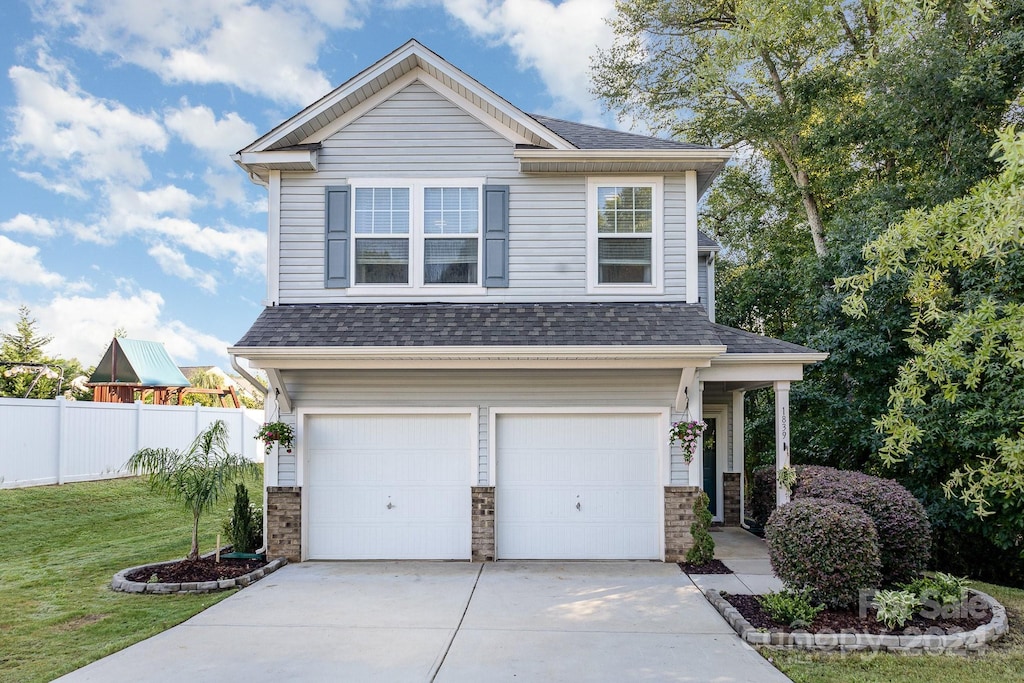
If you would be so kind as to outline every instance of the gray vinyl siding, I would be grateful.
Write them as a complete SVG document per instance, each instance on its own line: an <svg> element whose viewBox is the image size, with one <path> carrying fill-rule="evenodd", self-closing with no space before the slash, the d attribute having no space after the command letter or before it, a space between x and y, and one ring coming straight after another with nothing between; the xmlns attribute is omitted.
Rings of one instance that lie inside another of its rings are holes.
<svg viewBox="0 0 1024 683"><path fill-rule="evenodd" d="M487 485L490 473L489 450L489 417L491 407L574 408L593 406L671 408L678 386L679 372L671 370L632 370L624 371L574 370L557 371L543 370L425 370L419 371L321 370L317 371L285 371L285 379L295 408L314 412L318 409L353 407L365 408L410 407L476 407L479 411L478 437L479 484ZM688 470L678 446L671 448L671 485L685 485L688 481ZM294 457L286 469L283 455L279 460L279 486L295 485ZM684 417L672 412L671 419L675 421ZM285 420L294 422L294 414Z"/></svg>
<svg viewBox="0 0 1024 683"><path fill-rule="evenodd" d="M509 287L487 289L486 294L409 296L403 300L521 301L622 300L622 295L587 295L587 178L583 176L534 176L519 174L513 144L428 87L416 81L325 140L320 151L317 172L282 172L280 206L280 303L369 302L380 298L359 294L358 288L332 289L324 288L324 188L363 178L465 177L482 179L487 184L510 186ZM664 178L664 293L660 295L632 295L631 300L685 299L685 183L682 175ZM401 301L404 297L389 297L388 301Z"/></svg>
<svg viewBox="0 0 1024 683"><path fill-rule="evenodd" d="M297 474L296 469L296 450L294 447L291 453L286 452L286 449L278 448L278 485L283 486L294 486L296 481ZM286 414L279 417L280 421L290 424L294 428L296 424L295 414Z"/></svg>
<svg viewBox="0 0 1024 683"><path fill-rule="evenodd" d="M708 272L708 260L706 255L701 255L698 260L698 291L699 301L704 307L708 311L709 303Z"/></svg>

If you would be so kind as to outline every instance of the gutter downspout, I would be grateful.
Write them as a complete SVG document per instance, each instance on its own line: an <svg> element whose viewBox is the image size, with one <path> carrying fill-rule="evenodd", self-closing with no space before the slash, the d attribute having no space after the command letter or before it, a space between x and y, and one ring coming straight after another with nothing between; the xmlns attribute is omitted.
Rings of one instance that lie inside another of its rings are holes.
<svg viewBox="0 0 1024 683"><path fill-rule="evenodd" d="M238 363L236 355L229 355L230 362L233 369L242 377L266 397L269 390Z"/></svg>

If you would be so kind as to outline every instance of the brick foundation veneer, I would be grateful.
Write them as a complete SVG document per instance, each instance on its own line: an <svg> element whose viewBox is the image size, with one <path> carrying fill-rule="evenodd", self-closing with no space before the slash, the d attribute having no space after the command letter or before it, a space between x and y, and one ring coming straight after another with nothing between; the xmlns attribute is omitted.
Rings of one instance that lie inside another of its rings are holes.
<svg viewBox="0 0 1024 683"><path fill-rule="evenodd" d="M666 486L664 490L665 518L665 562L681 562L685 560L686 551L692 546L692 537L689 529L694 520L693 511L694 501L702 489L695 486Z"/></svg>
<svg viewBox="0 0 1024 683"><path fill-rule="evenodd" d="M741 473L723 473L723 510L724 514L723 521L723 526L739 526L741 522L740 515Z"/></svg>
<svg viewBox="0 0 1024 683"><path fill-rule="evenodd" d="M266 509L267 551L268 560L284 556L289 562L301 562L301 487L268 487Z"/></svg>
<svg viewBox="0 0 1024 683"><path fill-rule="evenodd" d="M495 487L472 486L472 561L478 562L495 561L495 528L494 524L495 500Z"/></svg>

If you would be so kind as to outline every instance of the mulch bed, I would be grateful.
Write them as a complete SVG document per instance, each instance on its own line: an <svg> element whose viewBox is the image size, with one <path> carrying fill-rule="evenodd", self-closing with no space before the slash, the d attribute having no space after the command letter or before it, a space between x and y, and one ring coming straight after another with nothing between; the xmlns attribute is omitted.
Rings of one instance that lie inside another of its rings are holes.
<svg viewBox="0 0 1024 683"><path fill-rule="evenodd" d="M717 559L714 559L709 562L701 564L696 564L685 562L677 563L684 573L691 574L733 574L733 571L726 566L723 562Z"/></svg>
<svg viewBox="0 0 1024 683"><path fill-rule="evenodd" d="M166 583L178 583L215 581L239 577L266 565L266 560L234 559L222 559L218 564L211 555L194 561L184 560L172 563L144 567L126 575L125 578L131 581L144 583L151 582L153 575L157 577L155 582Z"/></svg>
<svg viewBox="0 0 1024 683"><path fill-rule="evenodd" d="M802 631L813 633L837 633L842 631L882 635L912 635L921 633L937 627L947 633L972 630L990 621L992 617L991 609L986 608L978 613L979 619L969 618L943 618L931 619L917 616L900 629L891 630L875 619L875 610L869 608L864 618L856 611L823 610L808 628L793 628L789 625L776 622L762 609L755 596L727 594L722 593L723 597L742 614L745 619L756 629L785 632Z"/></svg>

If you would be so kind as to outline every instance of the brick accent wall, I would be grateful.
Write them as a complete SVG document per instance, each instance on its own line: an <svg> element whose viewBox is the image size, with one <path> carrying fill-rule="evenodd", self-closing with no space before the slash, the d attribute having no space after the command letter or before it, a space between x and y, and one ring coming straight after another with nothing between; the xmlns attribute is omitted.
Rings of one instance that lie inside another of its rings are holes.
<svg viewBox="0 0 1024 683"><path fill-rule="evenodd" d="M472 490L472 561L477 562L495 561L495 516L495 487L475 486Z"/></svg>
<svg viewBox="0 0 1024 683"><path fill-rule="evenodd" d="M739 526L741 522L740 515L741 473L723 473L723 510L724 514L723 521L724 526Z"/></svg>
<svg viewBox="0 0 1024 683"><path fill-rule="evenodd" d="M267 487L266 522L268 560L284 556L290 562L301 562L301 487Z"/></svg>
<svg viewBox="0 0 1024 683"><path fill-rule="evenodd" d="M690 531L690 527L694 520L692 508L695 500L701 489L695 486L666 486L664 490L665 516L665 562L680 562L685 561L686 552L692 545L692 537Z"/></svg>

